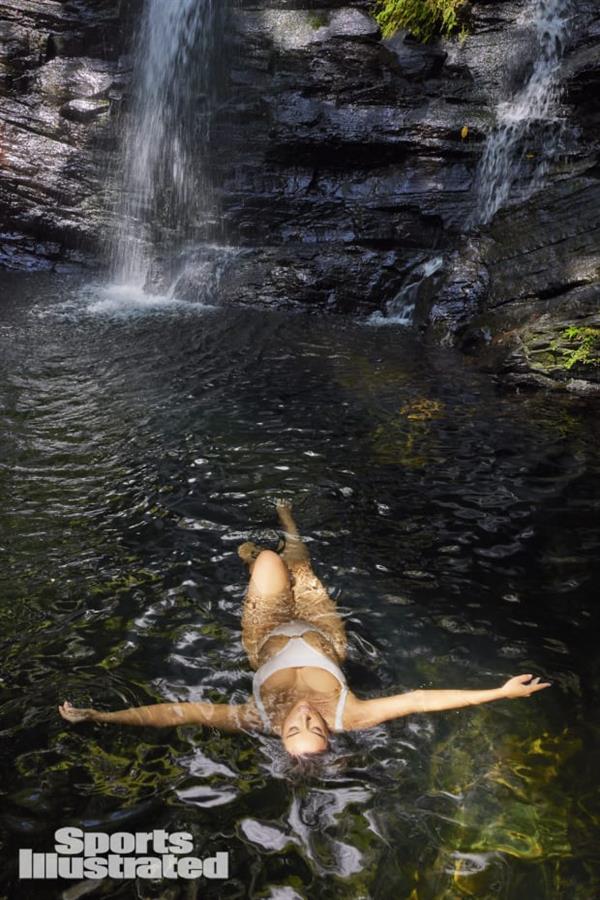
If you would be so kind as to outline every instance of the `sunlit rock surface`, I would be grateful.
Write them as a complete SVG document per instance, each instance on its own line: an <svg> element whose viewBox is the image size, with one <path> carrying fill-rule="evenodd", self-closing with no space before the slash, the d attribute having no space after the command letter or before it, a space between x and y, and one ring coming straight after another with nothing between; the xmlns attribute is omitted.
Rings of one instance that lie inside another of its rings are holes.
<svg viewBox="0 0 600 900"><path fill-rule="evenodd" d="M51 0L0 0L0 266L10 268L51 268L64 263L92 262L103 240L109 220L107 190L115 146L114 123L124 87L128 80L128 62L122 55L127 46L136 3L125 0L105 0L93 3L62 3Z"/></svg>

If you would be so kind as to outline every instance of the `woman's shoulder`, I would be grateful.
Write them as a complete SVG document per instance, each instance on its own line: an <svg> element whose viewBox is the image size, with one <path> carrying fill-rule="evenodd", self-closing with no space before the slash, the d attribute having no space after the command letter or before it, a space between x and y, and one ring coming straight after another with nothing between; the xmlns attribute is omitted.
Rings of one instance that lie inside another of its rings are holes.
<svg viewBox="0 0 600 900"><path fill-rule="evenodd" d="M371 727L373 723L370 719L369 708L369 702L360 700L352 691L348 690L342 719L344 731L359 730Z"/></svg>
<svg viewBox="0 0 600 900"><path fill-rule="evenodd" d="M237 730L244 731L264 731L264 725L259 711L253 698L249 698L247 702L241 704L228 706L229 716L237 724Z"/></svg>

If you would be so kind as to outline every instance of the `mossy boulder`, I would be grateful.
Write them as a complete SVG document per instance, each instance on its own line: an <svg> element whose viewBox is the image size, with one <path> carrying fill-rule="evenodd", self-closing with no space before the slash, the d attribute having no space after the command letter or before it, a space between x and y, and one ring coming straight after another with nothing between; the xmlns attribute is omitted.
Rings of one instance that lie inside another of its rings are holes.
<svg viewBox="0 0 600 900"><path fill-rule="evenodd" d="M511 372L510 378L515 384L564 389L574 393L600 395L600 316L589 316L574 321L562 320L558 321L547 314L516 333L513 350L508 361Z"/></svg>

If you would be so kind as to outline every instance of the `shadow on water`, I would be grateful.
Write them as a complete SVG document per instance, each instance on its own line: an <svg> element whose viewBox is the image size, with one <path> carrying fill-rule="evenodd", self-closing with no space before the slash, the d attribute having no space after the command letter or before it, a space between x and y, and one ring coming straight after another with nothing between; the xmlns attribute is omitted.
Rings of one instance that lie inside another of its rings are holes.
<svg viewBox="0 0 600 900"><path fill-rule="evenodd" d="M586 898L598 893L597 795L598 697L596 575L600 537L597 513L598 425L591 408L573 399L504 396L450 352L427 349L408 333L290 315L176 304L109 303L86 285L24 275L4 280L0 318L1 512L2 749L4 892L15 891L17 848L52 849L54 829L72 823L99 830L184 830L193 832L197 856L230 851L231 879L202 886L202 896L364 898ZM243 540L276 541L273 499L292 496L319 573L342 609L351 635L348 679L360 697L424 687L493 687L513 673L534 671L553 681L553 688L532 700L402 720L366 733L336 737L335 761L320 778L294 784L282 777L280 753L270 740L190 728L162 731L101 726L68 727L55 712L59 700L109 709L163 700L243 700L252 685L240 640L240 608L245 578L235 550ZM102 883L99 896L150 896L150 887ZM36 887L36 896L56 896L56 887ZM169 897L188 895L171 884Z"/></svg>

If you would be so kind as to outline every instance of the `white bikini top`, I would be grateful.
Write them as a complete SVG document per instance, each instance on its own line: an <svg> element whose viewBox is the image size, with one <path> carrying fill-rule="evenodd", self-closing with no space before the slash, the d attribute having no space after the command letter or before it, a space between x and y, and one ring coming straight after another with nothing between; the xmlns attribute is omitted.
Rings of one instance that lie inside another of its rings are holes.
<svg viewBox="0 0 600 900"><path fill-rule="evenodd" d="M261 643L261 647L274 635L285 635L291 638L286 645L255 672L253 680L253 694L255 703L266 730L271 730L271 724L261 697L260 690L264 682L274 673L286 668L311 667L323 669L331 673L340 682L341 690L336 710L334 731L343 731L343 715L348 689L345 677L340 667L322 653L317 650L300 637L305 633L310 631L319 633L328 640L331 639L317 627L306 622L296 620L277 627L270 632Z"/></svg>

